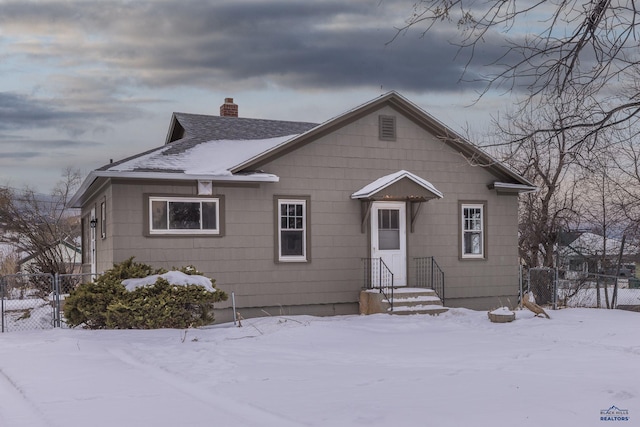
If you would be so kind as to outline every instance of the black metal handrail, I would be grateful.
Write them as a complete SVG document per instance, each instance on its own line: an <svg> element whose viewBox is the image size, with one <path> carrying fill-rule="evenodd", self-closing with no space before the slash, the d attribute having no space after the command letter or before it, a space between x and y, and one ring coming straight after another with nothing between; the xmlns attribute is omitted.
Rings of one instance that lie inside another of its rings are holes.
<svg viewBox="0 0 640 427"><path fill-rule="evenodd" d="M426 288L433 289L444 305L445 301L445 285L444 272L440 267L433 257L416 257L418 258L413 258L415 266L415 286L421 288Z"/></svg>
<svg viewBox="0 0 640 427"><path fill-rule="evenodd" d="M362 260L364 265L363 274L363 289L378 289L379 291L390 304L390 311L393 311L393 298L394 290L393 285L394 281L394 277L393 273L381 258L363 258Z"/></svg>

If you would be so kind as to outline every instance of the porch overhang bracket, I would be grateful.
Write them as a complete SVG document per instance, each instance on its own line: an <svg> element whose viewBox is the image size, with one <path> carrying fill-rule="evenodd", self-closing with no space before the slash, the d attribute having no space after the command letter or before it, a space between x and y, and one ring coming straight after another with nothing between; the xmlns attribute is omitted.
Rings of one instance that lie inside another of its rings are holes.
<svg viewBox="0 0 640 427"><path fill-rule="evenodd" d="M419 215L422 206L425 200L420 200L416 201L410 201L411 210L411 217L410 232L412 233L414 232L414 228L415 222Z"/></svg>
<svg viewBox="0 0 640 427"><path fill-rule="evenodd" d="M362 200L361 203L361 233L365 234L366 230L366 226L370 213L372 204L372 200Z"/></svg>

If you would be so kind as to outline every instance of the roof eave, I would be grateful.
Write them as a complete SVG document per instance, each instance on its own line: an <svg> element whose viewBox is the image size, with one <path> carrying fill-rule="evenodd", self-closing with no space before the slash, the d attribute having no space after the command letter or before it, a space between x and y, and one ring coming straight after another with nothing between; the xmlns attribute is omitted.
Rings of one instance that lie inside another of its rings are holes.
<svg viewBox="0 0 640 427"><path fill-rule="evenodd" d="M376 198L375 195L385 188L380 188L379 190L375 191L365 194L355 194L351 195L351 200L380 200L380 198ZM395 200L427 200L440 199L444 197L435 193L427 189L434 197L424 197L420 196L412 197L397 197L391 199Z"/></svg>
<svg viewBox="0 0 640 427"><path fill-rule="evenodd" d="M95 181L98 177L96 172L99 172L95 170L90 172L81 185L75 193L67 203L67 207L72 208L82 208L82 201L84 201L84 196Z"/></svg>
<svg viewBox="0 0 640 427"><path fill-rule="evenodd" d="M147 172L125 171L97 171L93 170L87 177L81 186L68 203L68 207L81 208L83 203L88 197L85 196L95 181L101 178L140 179L146 179L180 181L209 181L221 183L222 182L226 183L230 182L251 184L268 183L275 183L280 181L277 175L265 173L241 174L220 175L208 174L189 174L177 172Z"/></svg>
<svg viewBox="0 0 640 427"><path fill-rule="evenodd" d="M526 185L510 183L499 182L490 183L487 187L492 190L495 190L499 193L525 193L536 192L540 189L536 186L532 185Z"/></svg>

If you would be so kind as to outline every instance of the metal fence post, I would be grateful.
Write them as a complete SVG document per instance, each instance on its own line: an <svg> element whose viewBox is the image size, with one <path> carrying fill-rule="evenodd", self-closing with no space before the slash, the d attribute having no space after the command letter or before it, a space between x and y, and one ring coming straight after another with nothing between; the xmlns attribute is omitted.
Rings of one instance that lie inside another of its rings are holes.
<svg viewBox="0 0 640 427"><path fill-rule="evenodd" d="M378 264L378 273L379 279L378 283L379 289L379 293L382 293L382 258L380 258Z"/></svg>
<svg viewBox="0 0 640 427"><path fill-rule="evenodd" d="M559 272L558 267L556 267L554 273L553 289L552 308L553 310L557 310L558 290Z"/></svg>
<svg viewBox="0 0 640 427"><path fill-rule="evenodd" d="M236 326L237 322L236 306L235 297L235 292L231 292L232 302L233 318L234 326Z"/></svg>
<svg viewBox="0 0 640 427"><path fill-rule="evenodd" d="M53 277L53 290L54 294L53 298L54 302L54 327L61 327L60 311L61 313L60 306L60 277L57 272Z"/></svg>
<svg viewBox="0 0 640 427"><path fill-rule="evenodd" d="M430 285L433 290L434 286L434 258L432 255L431 260L431 271L430 273L431 277L430 281L431 279Z"/></svg>
<svg viewBox="0 0 640 427"><path fill-rule="evenodd" d="M519 291L520 305L522 308L523 296L523 268L522 264L519 264L519 277L518 275L519 283Z"/></svg>
<svg viewBox="0 0 640 427"><path fill-rule="evenodd" d="M443 306L445 303L445 280L444 273L443 271L441 275L442 281L441 287L442 291L442 298L441 298Z"/></svg>
<svg viewBox="0 0 640 427"><path fill-rule="evenodd" d="M3 334L5 331L5 281L4 277L0 277L0 308L1 326L1 330Z"/></svg>

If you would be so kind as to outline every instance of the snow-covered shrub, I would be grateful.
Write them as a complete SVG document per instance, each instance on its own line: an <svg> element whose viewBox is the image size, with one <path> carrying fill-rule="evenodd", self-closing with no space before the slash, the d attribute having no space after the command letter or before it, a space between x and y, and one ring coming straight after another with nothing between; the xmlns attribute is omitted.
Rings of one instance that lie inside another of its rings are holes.
<svg viewBox="0 0 640 427"><path fill-rule="evenodd" d="M106 327L107 317L107 309L110 305L114 304L123 299L127 291L125 287L121 284L120 280L115 280L111 277L100 276L94 282L81 284L65 298L64 307L64 313L67 324L72 327L83 325L91 329L100 329Z"/></svg>
<svg viewBox="0 0 640 427"><path fill-rule="evenodd" d="M107 328L131 328L140 329L196 327L212 323L214 319L213 312L213 303L221 301L221 294L226 300L226 295L220 291L211 291L200 285L193 284L183 285L171 284L166 278L158 277L154 284L137 287L133 290L126 293L125 298L107 307Z"/></svg>
<svg viewBox="0 0 640 427"><path fill-rule="evenodd" d="M65 301L65 317L69 326L83 325L92 329L110 328L115 329L124 329L181 328L202 326L213 322L213 303L227 300L227 294L215 288L214 281L205 277L192 277L187 274L201 275L194 266L184 267L188 272L156 270L147 265L133 262L132 258L113 267L91 283L80 285Z"/></svg>

